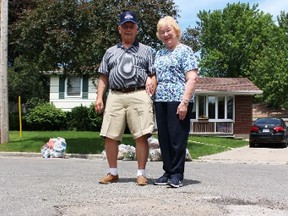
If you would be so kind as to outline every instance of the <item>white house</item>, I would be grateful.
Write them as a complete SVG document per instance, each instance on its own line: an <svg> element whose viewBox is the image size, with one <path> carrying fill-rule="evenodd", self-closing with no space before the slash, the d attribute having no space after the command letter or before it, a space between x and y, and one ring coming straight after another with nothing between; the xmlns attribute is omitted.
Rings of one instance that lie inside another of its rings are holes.
<svg viewBox="0 0 288 216"><path fill-rule="evenodd" d="M82 77L70 76L62 74L50 74L50 102L54 104L56 108L60 108L64 111L71 111L72 108L82 105L88 107L95 102L96 96L96 92L97 88L93 83L91 79L89 79L87 75L83 75Z"/></svg>

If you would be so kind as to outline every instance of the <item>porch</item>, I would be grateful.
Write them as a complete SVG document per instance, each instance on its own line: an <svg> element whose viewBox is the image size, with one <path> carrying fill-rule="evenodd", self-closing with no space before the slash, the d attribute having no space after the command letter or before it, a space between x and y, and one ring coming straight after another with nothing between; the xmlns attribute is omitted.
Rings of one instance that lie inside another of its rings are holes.
<svg viewBox="0 0 288 216"><path fill-rule="evenodd" d="M215 135L232 136L233 134L233 122L229 122L225 121L226 122L221 121L205 120L200 120L200 118L197 122L197 120L191 120L190 127L190 134L199 135Z"/></svg>

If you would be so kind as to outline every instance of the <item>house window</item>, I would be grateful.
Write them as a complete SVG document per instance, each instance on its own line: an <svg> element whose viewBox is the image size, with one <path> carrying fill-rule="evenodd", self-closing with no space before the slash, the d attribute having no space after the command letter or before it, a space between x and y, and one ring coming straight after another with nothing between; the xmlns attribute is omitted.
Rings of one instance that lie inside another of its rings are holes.
<svg viewBox="0 0 288 216"><path fill-rule="evenodd" d="M194 119L196 118L196 102L194 101L192 110L191 115L191 117L189 118Z"/></svg>
<svg viewBox="0 0 288 216"><path fill-rule="evenodd" d="M68 77L61 75L63 76L59 76L59 99L63 99L71 97L76 97L74 98L82 97L82 99L88 99L89 83L89 79L88 75L83 75L82 77L78 77L68 76Z"/></svg>
<svg viewBox="0 0 288 216"><path fill-rule="evenodd" d="M206 97L204 96L198 96L198 118L203 118L207 116L206 111Z"/></svg>
<svg viewBox="0 0 288 216"><path fill-rule="evenodd" d="M234 113L234 97L230 96L231 97L227 97L227 119L233 119Z"/></svg>
<svg viewBox="0 0 288 216"><path fill-rule="evenodd" d="M80 77L68 77L66 80L66 89L67 97L79 97L81 96L82 80Z"/></svg>
<svg viewBox="0 0 288 216"><path fill-rule="evenodd" d="M225 97L218 97L218 114L217 112L218 116L218 119L225 119Z"/></svg>
<svg viewBox="0 0 288 216"><path fill-rule="evenodd" d="M232 96L215 96L211 95L207 96L199 95L195 97L195 99L194 106L191 117L192 119L196 119L196 115L198 118L202 118L217 119L215 120L222 119L226 119L233 120L234 114L234 97Z"/></svg>
<svg viewBox="0 0 288 216"><path fill-rule="evenodd" d="M215 119L215 113L216 109L215 111L216 106L215 105L216 101L216 97L214 96L209 96L207 97L208 99L208 118L213 119Z"/></svg>

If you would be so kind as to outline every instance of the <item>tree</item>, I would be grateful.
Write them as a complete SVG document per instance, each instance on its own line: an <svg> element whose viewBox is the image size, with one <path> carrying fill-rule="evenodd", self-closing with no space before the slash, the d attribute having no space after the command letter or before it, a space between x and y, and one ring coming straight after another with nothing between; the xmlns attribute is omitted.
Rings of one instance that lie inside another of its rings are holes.
<svg viewBox="0 0 288 216"><path fill-rule="evenodd" d="M18 22L13 27L13 31L16 40L11 43L17 47L17 52L21 54L22 60L35 63L40 71L49 71L61 68L66 72L77 74L95 74L102 57L106 49L117 42L119 38L117 27L118 16L124 10L132 10L138 13L139 19L139 40L154 47L158 46L159 42L155 35L157 21L163 15L169 14L175 17L177 13L173 1L169 0L163 0L159 1L151 0L144 1L138 0L132 0L128 1L120 0L68 1L50 0L39 0L35 9L26 11Z"/></svg>
<svg viewBox="0 0 288 216"><path fill-rule="evenodd" d="M88 74L95 76L100 62L107 48L117 43L119 36L117 28L118 17L121 12L125 10L132 10L137 12L139 20L139 33L138 37L140 41L156 48L160 43L156 36L156 24L159 18L165 14L177 17L177 12L173 1L169 0L163 0L159 1L151 0L144 1L138 0L132 0L128 1L120 0L83 0L79 1L57 0L25 0L21 1L10 1L10 18L9 16L10 30L9 50L10 56L9 83L9 100L16 102L19 94L25 103L29 98L37 96L43 98L49 99L49 84L46 77L38 72L45 71L54 71L61 68L65 73L76 74Z"/></svg>
<svg viewBox="0 0 288 216"><path fill-rule="evenodd" d="M25 62L21 55L22 54L18 46L15 42L18 38L19 35L15 34L15 26L20 22L26 11L33 10L37 7L37 0L9 0L8 6L9 10L9 40L8 59L9 65L8 76L9 102L17 103L18 99L18 96L21 96L21 102L26 103L28 98L38 97L47 101L49 98L49 84L46 77L39 73L34 73L38 70L32 62Z"/></svg>
<svg viewBox="0 0 288 216"><path fill-rule="evenodd" d="M262 99L268 106L275 108L288 108L288 60L288 40L287 36L288 32L288 14L282 12L277 18L279 25L274 26L273 32L273 36L270 41L266 45L263 50L256 55L256 60L252 62L251 67L251 71L254 71L251 74L251 78L255 84L259 86L263 90L263 94Z"/></svg>
<svg viewBox="0 0 288 216"><path fill-rule="evenodd" d="M225 77L249 77L251 72L250 69L251 62L253 62L257 53L261 52L273 35L271 35L274 25L271 14L265 14L257 9L258 5L254 5L250 8L249 4L241 3L234 3L232 4L227 4L227 7L222 10L216 10L212 12L208 11L201 11L197 14L200 20L198 23L200 29L201 57L201 71L204 76Z"/></svg>
<svg viewBox="0 0 288 216"><path fill-rule="evenodd" d="M9 41L14 41L15 39L15 35L11 28L15 23L19 21L20 17L22 16L24 11L33 9L37 6L36 1L38 0L20 0L22 1L16 0L9 0L8 3L8 13L9 21L8 19L9 28L9 32L8 38L9 36ZM9 64L10 66L14 64L14 62L15 58L20 54L16 52L17 48L12 45L14 43L10 43L9 45L8 54L8 58Z"/></svg>
<svg viewBox="0 0 288 216"><path fill-rule="evenodd" d="M199 51L201 47L200 44L199 38L200 34L200 30L199 27L193 28L188 27L184 32L181 39L183 43L191 47L194 52L195 52Z"/></svg>
<svg viewBox="0 0 288 216"><path fill-rule="evenodd" d="M271 15L258 10L258 4L254 5L250 8L249 4L241 3L228 4L223 10L207 11L200 11L198 14L200 21L197 26L200 30L199 41L201 45L201 63L200 61L201 73L204 76L221 77L246 77L256 84L259 88L263 90L263 95L258 99L273 108L288 107L287 99L288 85L287 65L288 53L288 41L287 37L288 31L288 15L283 11L277 19L279 24L273 22Z"/></svg>
<svg viewBox="0 0 288 216"><path fill-rule="evenodd" d="M39 70L35 64L22 61L22 57L18 57L15 61L14 66L9 68L8 75L8 79L9 87L8 85L9 93L9 102L17 103L18 99L18 96L21 96L21 102L26 103L29 99L36 98L40 98L45 101L49 101L49 77L48 77L41 73L39 73Z"/></svg>

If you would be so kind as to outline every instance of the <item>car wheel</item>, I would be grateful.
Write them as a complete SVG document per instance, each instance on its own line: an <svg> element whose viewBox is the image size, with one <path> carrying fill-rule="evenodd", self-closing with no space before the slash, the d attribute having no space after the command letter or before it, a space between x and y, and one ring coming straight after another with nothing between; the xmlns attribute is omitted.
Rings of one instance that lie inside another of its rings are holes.
<svg viewBox="0 0 288 216"><path fill-rule="evenodd" d="M282 147L285 148L287 147L287 142L283 143L282 142Z"/></svg>
<svg viewBox="0 0 288 216"><path fill-rule="evenodd" d="M255 143L249 143L249 147L251 148L255 147Z"/></svg>

